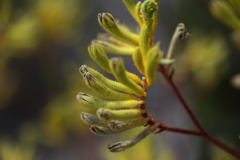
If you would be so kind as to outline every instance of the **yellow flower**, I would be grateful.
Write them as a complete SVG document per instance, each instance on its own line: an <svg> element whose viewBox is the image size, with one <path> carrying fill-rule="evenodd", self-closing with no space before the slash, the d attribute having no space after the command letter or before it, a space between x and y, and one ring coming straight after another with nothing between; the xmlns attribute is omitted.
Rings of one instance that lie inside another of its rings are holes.
<svg viewBox="0 0 240 160"><path fill-rule="evenodd" d="M82 120L86 123L91 125L90 131L97 135L105 136L110 135L117 134L136 127L145 125L149 127L146 128L133 138L125 141L121 141L108 146L108 149L112 152L120 152L136 144L158 128L160 124L148 115L146 108L146 103L145 99L147 95L146 91L155 81L155 70L159 64L165 64L170 65L173 63L172 56L168 57L168 59L163 59L163 53L159 48L160 42L153 43L153 34L157 24L157 19L158 1L152 0L147 0L144 2L135 4L133 0L122 0L133 17L139 24L141 28L139 34L133 33L125 26L118 23L110 13L98 13L98 22L109 35L101 35L89 45L88 50L90 56L102 69L114 75L114 76L118 82L108 79L93 69L85 65L81 66L79 70L87 86L95 92L107 100L102 100L85 93L79 93L76 97L80 104L86 107L96 109L96 115L83 112L80 114ZM110 54L131 56L136 67L143 76L142 79L135 74L128 72L125 67L123 59L120 57L114 57L109 59L106 53L112 53ZM174 47L177 41L188 36L185 26L181 23L176 30L177 30L173 37L173 43L171 47Z"/></svg>

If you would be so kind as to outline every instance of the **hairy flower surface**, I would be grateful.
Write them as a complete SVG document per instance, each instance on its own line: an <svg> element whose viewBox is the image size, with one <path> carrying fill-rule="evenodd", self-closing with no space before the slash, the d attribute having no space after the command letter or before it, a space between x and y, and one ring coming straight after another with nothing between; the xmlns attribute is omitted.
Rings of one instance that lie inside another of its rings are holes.
<svg viewBox="0 0 240 160"><path fill-rule="evenodd" d="M147 95L146 91L155 81L155 74L156 67L160 64L164 64L171 65L174 61L172 58L172 52L168 58L163 60L163 52L159 49L160 42L154 43L153 40L153 34L157 24L158 2L157 0L148 0L135 4L133 0L122 0L133 17L139 24L141 28L138 34L132 32L125 26L121 24L109 13L98 13L98 21L100 25L108 34L100 34L96 40L92 41L88 48L88 52L92 59L104 70L114 75L116 81L107 78L95 70L86 65L82 65L79 70L87 86L101 96L109 100L101 100L85 93L80 93L77 95L77 99L83 106L96 109L96 115L83 112L80 114L82 120L86 123L91 125L90 130L93 134L104 136L113 135L142 125L149 126L132 139L125 141L118 142L108 146L108 149L112 152L120 152L136 144L151 133L153 133L159 126L159 124L154 122L153 118L149 117L146 108L146 103L145 99ZM106 53L117 55L131 56L136 67L143 76L143 78L138 77L136 74L131 73L126 70L124 62L121 57L114 57L109 59ZM186 38L188 34L184 25L180 22L172 39L171 51L178 40Z"/></svg>

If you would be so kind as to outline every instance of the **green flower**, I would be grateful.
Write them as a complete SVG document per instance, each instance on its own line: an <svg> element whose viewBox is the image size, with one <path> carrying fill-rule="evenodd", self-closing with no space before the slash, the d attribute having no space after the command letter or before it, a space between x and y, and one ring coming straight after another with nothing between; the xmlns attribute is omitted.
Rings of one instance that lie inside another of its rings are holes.
<svg viewBox="0 0 240 160"><path fill-rule="evenodd" d="M141 132L135 137L129 140L118 142L108 146L108 149L112 152L119 152L134 145L153 132L159 127L159 124L155 122L153 118L149 117L146 108L146 103L145 99L147 95L146 91L155 81L155 70L159 64L165 64L169 65L175 61L171 59L172 56L167 59L163 59L163 52L159 49L160 43L153 43L153 34L157 24L157 18L158 2L153 0L147 0L142 3L140 2L135 5L134 0L122 0L131 14L136 21L139 22L141 29L139 34L133 33L125 26L118 23L110 13L98 13L98 22L108 34L100 34L96 40L92 41L88 48L88 51L92 59L104 70L109 73L113 74L117 81L114 81L105 77L95 70L86 65L82 65L79 70L87 86L101 96L105 98L105 100L97 98L85 93L80 93L77 95L77 99L83 106L95 109L96 111L96 115L83 112L80 115L81 119L86 123L91 125L90 130L94 134L103 136L114 135L139 126L148 125L148 127ZM117 55L131 56L136 67L143 76L143 78L139 78L136 74L131 73L126 70L123 59L120 57L114 57L109 59L106 53ZM181 23L173 37L172 48L179 39L187 38L188 34L184 25Z"/></svg>

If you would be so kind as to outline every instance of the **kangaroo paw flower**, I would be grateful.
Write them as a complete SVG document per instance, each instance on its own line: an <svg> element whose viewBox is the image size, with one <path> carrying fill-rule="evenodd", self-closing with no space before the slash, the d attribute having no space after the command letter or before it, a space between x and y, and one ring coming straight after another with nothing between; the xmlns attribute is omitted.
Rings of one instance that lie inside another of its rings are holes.
<svg viewBox="0 0 240 160"><path fill-rule="evenodd" d="M144 92L142 88L129 78L128 78L126 73L125 70L124 62L123 62L122 58L112 58L110 61L110 67L112 72L118 81L119 81L126 86L130 88L129 89L133 90L136 95L141 96L146 96L146 92Z"/></svg>
<svg viewBox="0 0 240 160"><path fill-rule="evenodd" d="M118 101L105 101L92 96L87 94L83 93L80 92L76 97L80 104L86 107L96 109L102 108L111 109L132 108L136 108L137 106L145 103L145 101L138 100L134 100Z"/></svg>
<svg viewBox="0 0 240 160"><path fill-rule="evenodd" d="M125 141L121 141L108 146L108 149L112 152L118 152L123 151L128 148L131 147L139 142L149 135L149 134L153 132L157 129L158 125L159 124L154 124L156 125L150 126L149 127L145 129L135 137L133 139Z"/></svg>
<svg viewBox="0 0 240 160"><path fill-rule="evenodd" d="M98 16L98 21L101 26L110 34L119 38L125 41L135 45L138 45L139 41L139 36L133 33L125 31L118 27L117 23L115 21L113 16L109 13L99 13Z"/></svg>
<svg viewBox="0 0 240 160"><path fill-rule="evenodd" d="M136 99L138 98L133 95L127 94L115 91L107 87L101 82L94 77L89 73L90 72L84 74L83 78L87 86L93 90L98 93L102 96L110 99L119 100L121 100Z"/></svg>
<svg viewBox="0 0 240 160"><path fill-rule="evenodd" d="M94 125L101 125L99 126L103 125L107 125L108 122L107 121L103 121L98 118L98 116L92 115L88 113L82 112L80 115L81 119L87 124Z"/></svg>

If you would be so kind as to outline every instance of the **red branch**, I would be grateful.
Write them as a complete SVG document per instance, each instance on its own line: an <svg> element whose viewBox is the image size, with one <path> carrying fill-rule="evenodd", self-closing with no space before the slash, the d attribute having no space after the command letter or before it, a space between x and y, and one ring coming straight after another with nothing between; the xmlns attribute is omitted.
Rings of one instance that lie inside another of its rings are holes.
<svg viewBox="0 0 240 160"><path fill-rule="evenodd" d="M169 75L169 67L167 67L167 70L164 66L160 65L159 65L157 69L160 73L161 72L167 82L172 89L174 93L179 100L190 117L192 121L199 130L199 133L198 131L194 131L177 128L166 126L160 123L161 122L155 122L160 124L160 126L159 128L164 131L164 130L172 132L190 135L199 136L204 138L218 147L230 154L238 159L240 159L240 153L235 150L207 133L200 124L199 122L181 94L172 80L172 75L173 74Z"/></svg>
<svg viewBox="0 0 240 160"><path fill-rule="evenodd" d="M179 128L171 127L164 125L159 122L156 122L160 124L159 128L163 131L168 131L178 133L190 135L203 137L202 133L197 131L188 130Z"/></svg>

